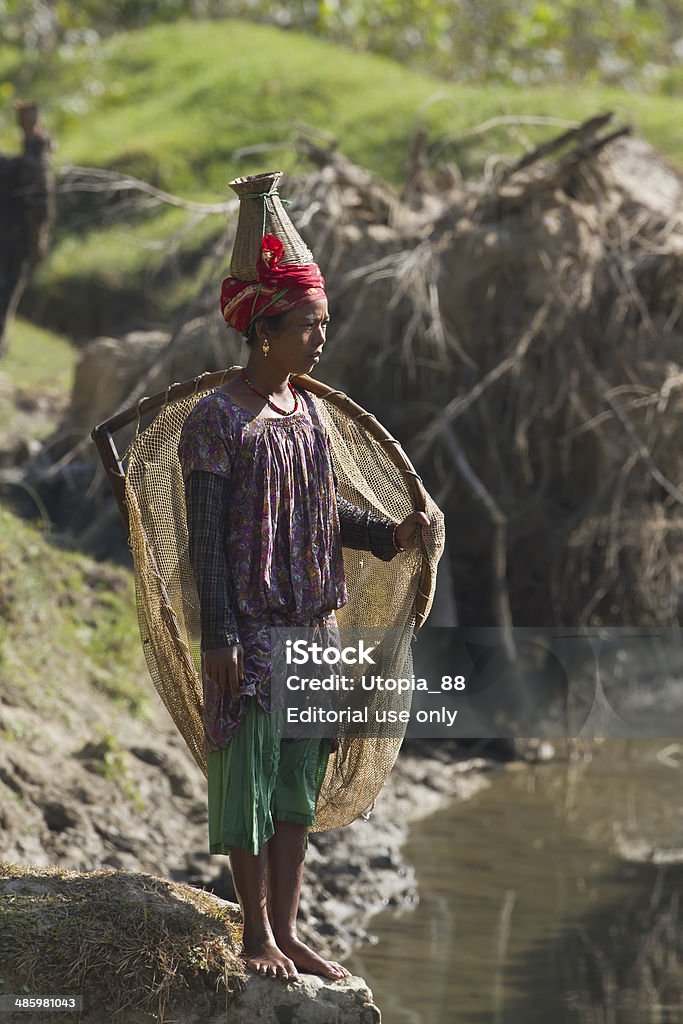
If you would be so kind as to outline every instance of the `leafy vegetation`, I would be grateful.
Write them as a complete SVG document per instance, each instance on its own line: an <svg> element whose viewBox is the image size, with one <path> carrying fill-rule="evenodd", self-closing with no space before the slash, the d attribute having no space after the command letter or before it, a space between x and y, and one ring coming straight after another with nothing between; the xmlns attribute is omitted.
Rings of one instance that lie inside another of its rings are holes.
<svg viewBox="0 0 683 1024"><path fill-rule="evenodd" d="M56 5L45 0L5 0L0 6L0 32L21 45L45 52L59 44L69 47L75 40L182 19L213 18L237 15L307 32L357 48L368 49L427 68L447 78L461 81L527 84L565 80L667 90L681 87L681 79L669 77L677 62L677 48L683 34L683 10L671 0L520 0L514 4L507 0L459 0L278 0L121 0L113 5L100 0L61 0Z"/></svg>
<svg viewBox="0 0 683 1024"><path fill-rule="evenodd" d="M657 127L666 120L676 126L678 103L666 97L647 97L584 82L581 91L559 84L533 88L444 84L431 76L416 74L395 61L358 53L296 33L231 20L156 26L144 31L124 33L50 54L25 55L17 65L14 50L0 50L0 73L15 96L31 95L41 102L46 124L59 143L57 158L61 165L73 163L121 169L188 198L214 201L229 195L226 184L233 173L248 173L274 161L291 171L297 164L291 143L302 126L335 136L346 155L398 186L404 178L407 140L418 127L425 127L433 140L454 136L444 155L456 159L465 175L477 173L493 149L506 156L548 134L548 125L528 125L523 130L504 125L481 134L467 134L473 127L497 116L523 114L574 122L608 107L615 110L658 145ZM0 140L8 149L14 138L13 114L7 105L0 123ZM670 139L683 160L683 143L674 141Z"/></svg>

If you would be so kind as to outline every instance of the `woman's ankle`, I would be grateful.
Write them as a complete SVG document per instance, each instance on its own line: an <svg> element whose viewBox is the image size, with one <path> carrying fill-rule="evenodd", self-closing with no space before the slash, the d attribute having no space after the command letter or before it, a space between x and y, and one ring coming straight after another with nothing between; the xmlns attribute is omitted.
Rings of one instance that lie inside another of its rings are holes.
<svg viewBox="0 0 683 1024"><path fill-rule="evenodd" d="M243 944L245 948L261 947L268 944L277 945L273 929L270 927L270 923L265 924L260 923L248 925L245 923L243 930Z"/></svg>

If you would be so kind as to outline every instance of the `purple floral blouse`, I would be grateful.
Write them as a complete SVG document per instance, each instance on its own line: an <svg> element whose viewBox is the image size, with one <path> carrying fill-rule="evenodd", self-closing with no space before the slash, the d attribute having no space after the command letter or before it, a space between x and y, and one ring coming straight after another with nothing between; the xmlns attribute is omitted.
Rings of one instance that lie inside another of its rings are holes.
<svg viewBox="0 0 683 1024"><path fill-rule="evenodd" d="M244 679L237 697L203 677L205 745L207 752L226 746L246 711L246 698L253 695L265 711L270 711L271 626L312 626L317 642L329 647L340 642L334 610L347 603L338 499L351 536L349 546L369 548L386 561L395 554L392 538L394 523L360 510L337 496L327 434L309 394L297 388L301 408L291 417L260 418L235 403L227 393L217 390L199 401L184 423L178 450L187 495L191 558L199 588L203 650L241 642L244 655ZM211 550L211 562L198 553ZM363 527L363 540L358 539L359 519ZM212 617L212 605L222 610ZM202 485L191 492L190 483Z"/></svg>

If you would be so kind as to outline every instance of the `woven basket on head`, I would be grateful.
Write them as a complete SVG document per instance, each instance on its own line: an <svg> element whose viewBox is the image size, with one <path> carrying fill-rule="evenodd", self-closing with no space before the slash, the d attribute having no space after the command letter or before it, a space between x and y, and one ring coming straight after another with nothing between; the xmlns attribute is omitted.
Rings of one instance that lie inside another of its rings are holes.
<svg viewBox="0 0 683 1024"><path fill-rule="evenodd" d="M261 250L262 237L268 233L275 235L284 245L283 265L308 266L314 262L313 255L303 241L285 210L276 189L283 172L276 171L257 175L239 178L229 182L230 187L236 192L240 199L238 223L230 267L231 276L240 280L252 281L257 279L256 263Z"/></svg>
<svg viewBox="0 0 683 1024"><path fill-rule="evenodd" d="M198 400L239 372L239 366L170 386L166 392L144 400L92 430L129 533L134 565L138 616L143 646L153 683L201 770L207 772L202 719L203 695L200 673L200 623L197 590L189 559L184 487L177 449L180 433L187 416ZM374 417L338 391L305 375L293 381L310 392L328 433L340 494L357 505L400 522L412 510L426 511L431 525L420 530L420 545L384 563L366 551L343 549L349 602L336 613L341 628L384 632L380 667L384 678L412 676L411 639L430 611L436 582L436 568L444 546L444 519L402 449ZM405 725L394 726L380 735L370 728L367 735L340 734L339 750L330 757L312 831L344 826L372 806L394 764L405 733ZM368 693L368 705L400 711L410 708L410 692ZM116 431L135 423L135 437L120 457L112 437ZM140 422L151 411L157 415L142 431Z"/></svg>

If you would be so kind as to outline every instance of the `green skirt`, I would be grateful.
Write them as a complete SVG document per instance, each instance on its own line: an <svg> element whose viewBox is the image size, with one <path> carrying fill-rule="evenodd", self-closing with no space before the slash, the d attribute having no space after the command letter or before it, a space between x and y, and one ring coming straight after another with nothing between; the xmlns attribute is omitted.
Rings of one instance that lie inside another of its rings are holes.
<svg viewBox="0 0 683 1024"><path fill-rule="evenodd" d="M224 854L237 847L245 848L254 854L275 834L275 821L283 820L308 825L315 825L315 811L330 755L330 744L327 739L315 738L282 742L283 712L265 713L254 697L247 700L246 712L234 735L226 747L207 753L209 853Z"/></svg>

